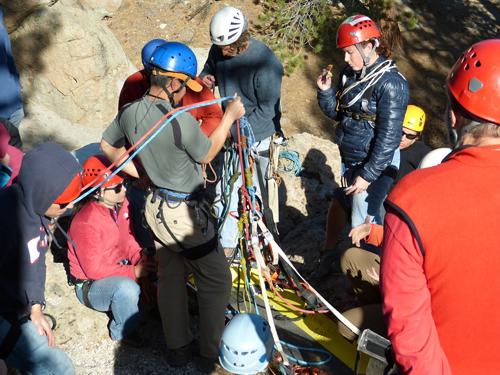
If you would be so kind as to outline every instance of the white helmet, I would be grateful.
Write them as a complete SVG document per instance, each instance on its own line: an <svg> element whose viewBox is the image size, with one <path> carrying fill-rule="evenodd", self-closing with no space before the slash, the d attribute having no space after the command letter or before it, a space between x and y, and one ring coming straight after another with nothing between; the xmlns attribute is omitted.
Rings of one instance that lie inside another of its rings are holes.
<svg viewBox="0 0 500 375"><path fill-rule="evenodd" d="M223 46L231 44L238 40L242 33L248 29L247 21L242 12L238 9L230 6L226 6L218 11L213 17L210 24L210 35L212 43L219 46Z"/></svg>
<svg viewBox="0 0 500 375"><path fill-rule="evenodd" d="M431 151L424 156L420 163L418 168L420 169L432 167L437 165L441 163L445 158L452 150L449 148L439 148Z"/></svg>

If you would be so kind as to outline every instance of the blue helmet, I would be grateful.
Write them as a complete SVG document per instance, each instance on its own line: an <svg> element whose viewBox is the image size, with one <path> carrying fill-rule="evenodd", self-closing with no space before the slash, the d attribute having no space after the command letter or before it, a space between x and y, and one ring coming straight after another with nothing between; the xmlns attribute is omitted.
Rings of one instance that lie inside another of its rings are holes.
<svg viewBox="0 0 500 375"><path fill-rule="evenodd" d="M219 360L222 367L229 372L236 374L253 374L264 371L268 365L273 353L273 341L269 324L261 316L254 314L246 313L237 315L229 322L224 331L221 340L219 350Z"/></svg>
<svg viewBox="0 0 500 375"><path fill-rule="evenodd" d="M184 44L177 42L166 42L155 50L149 61L151 65L165 71L185 74L192 78L196 77L197 73L197 60L195 55L191 49Z"/></svg>
<svg viewBox="0 0 500 375"><path fill-rule="evenodd" d="M197 60L193 51L187 45L177 42L168 42L156 48L149 62L152 67L152 75L163 75L173 77L182 80L192 91L199 92L203 89L202 85L196 80L197 70Z"/></svg>
<svg viewBox="0 0 500 375"><path fill-rule="evenodd" d="M163 44L167 43L167 41L163 39L153 39L146 43L142 49L141 54L142 63L144 67L147 71L151 71L152 68L149 62L153 53L156 49L158 47Z"/></svg>

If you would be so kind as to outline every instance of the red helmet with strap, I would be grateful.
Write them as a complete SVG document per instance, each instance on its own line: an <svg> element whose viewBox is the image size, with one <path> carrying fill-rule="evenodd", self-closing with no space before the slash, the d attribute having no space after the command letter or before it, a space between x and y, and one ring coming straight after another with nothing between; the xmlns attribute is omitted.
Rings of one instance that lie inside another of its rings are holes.
<svg viewBox="0 0 500 375"><path fill-rule="evenodd" d="M471 46L458 60L453 67L447 79L447 84L449 92L453 99L464 109L474 117L500 125L500 39L489 39L477 43Z"/></svg>
<svg viewBox="0 0 500 375"><path fill-rule="evenodd" d="M336 43L338 48L343 48L373 39L377 39L381 37L381 32L376 23L368 17L363 15L355 15L344 20L337 30Z"/></svg>
<svg viewBox="0 0 500 375"><path fill-rule="evenodd" d="M85 186L91 183L91 187L96 186L109 176L113 172L109 171L105 172L104 171L111 163L108 159L100 155L88 157L83 166L83 185ZM123 178L119 175L115 175L101 186L103 187L107 187L116 185L122 182ZM99 178L96 180L97 176Z"/></svg>
<svg viewBox="0 0 500 375"><path fill-rule="evenodd" d="M82 175L79 171L73 178L66 187L64 191L55 199L54 203L59 204L66 204L71 202L79 196L81 192L82 188Z"/></svg>

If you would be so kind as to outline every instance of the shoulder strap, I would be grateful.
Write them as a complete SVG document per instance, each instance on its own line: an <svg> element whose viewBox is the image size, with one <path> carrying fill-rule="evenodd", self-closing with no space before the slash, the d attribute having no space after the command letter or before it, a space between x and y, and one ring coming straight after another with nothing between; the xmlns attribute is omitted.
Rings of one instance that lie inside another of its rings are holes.
<svg viewBox="0 0 500 375"><path fill-rule="evenodd" d="M175 117L173 120L172 118L172 127L174 138L174 143L176 147L182 150L184 150L184 148L182 144L182 134L179 122ZM169 112L166 107L161 103L159 103L155 106L165 115Z"/></svg>

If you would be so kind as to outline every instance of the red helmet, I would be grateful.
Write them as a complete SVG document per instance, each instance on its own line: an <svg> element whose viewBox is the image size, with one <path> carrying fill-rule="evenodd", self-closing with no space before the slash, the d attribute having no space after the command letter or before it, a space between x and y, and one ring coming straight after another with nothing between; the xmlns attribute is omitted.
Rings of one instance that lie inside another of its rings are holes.
<svg viewBox="0 0 500 375"><path fill-rule="evenodd" d="M79 196L81 192L82 188L82 175L79 171L73 178L66 187L64 191L55 199L54 204L66 204L71 202Z"/></svg>
<svg viewBox="0 0 500 375"><path fill-rule="evenodd" d="M104 171L111 163L106 157L99 155L88 157L83 166L83 185L86 186L91 183L93 184L89 185L93 187L100 183L111 174L111 171ZM116 185L122 182L123 178L118 175L114 175L114 176L103 184L102 187L107 187ZM96 180L97 177L101 177L99 178Z"/></svg>
<svg viewBox="0 0 500 375"><path fill-rule="evenodd" d="M500 39L489 39L477 43L471 46L459 59L453 67L447 79L447 83L449 91L454 100L459 104L468 112L475 117L500 125Z"/></svg>
<svg viewBox="0 0 500 375"><path fill-rule="evenodd" d="M381 38L381 33L376 23L368 17L363 15L355 15L348 18L342 22L337 31L336 43L338 48L343 48L376 38Z"/></svg>

